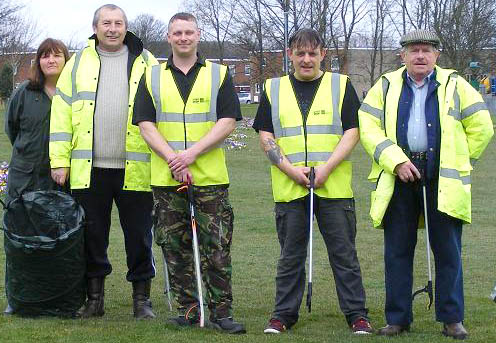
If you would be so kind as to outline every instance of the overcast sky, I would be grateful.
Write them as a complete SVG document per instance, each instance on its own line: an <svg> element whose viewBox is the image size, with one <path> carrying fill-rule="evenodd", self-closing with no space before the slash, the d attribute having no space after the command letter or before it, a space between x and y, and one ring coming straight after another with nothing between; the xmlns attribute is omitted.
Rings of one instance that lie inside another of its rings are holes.
<svg viewBox="0 0 496 343"><path fill-rule="evenodd" d="M132 20L138 15L144 13L152 14L155 17L167 23L171 16L180 10L184 9L182 5L185 1L175 0L105 0L101 1L95 0L18 0L13 2L23 3L25 6L25 15L37 22L40 33L34 45L35 47L45 38L50 37L64 40L66 42L83 42L93 33L91 24L94 12L99 6L108 3L114 3L123 9L126 13L128 20Z"/></svg>

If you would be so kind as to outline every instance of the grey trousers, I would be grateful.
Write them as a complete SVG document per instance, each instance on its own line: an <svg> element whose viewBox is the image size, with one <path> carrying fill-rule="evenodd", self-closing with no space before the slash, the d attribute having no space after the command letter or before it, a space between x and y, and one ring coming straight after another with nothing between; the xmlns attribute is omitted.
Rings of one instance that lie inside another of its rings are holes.
<svg viewBox="0 0 496 343"><path fill-rule="evenodd" d="M356 225L354 199L324 199L314 195L314 212L316 216L319 228L327 248L328 256L333 273L340 307L349 325L359 318L367 318L368 311L365 307L365 292L363 287L360 268L355 247ZM275 307L273 317L280 320L289 328L297 322L299 309L301 304L306 285L305 265L309 235L309 220L310 196L285 203L275 203L276 227L281 250L277 268Z"/></svg>

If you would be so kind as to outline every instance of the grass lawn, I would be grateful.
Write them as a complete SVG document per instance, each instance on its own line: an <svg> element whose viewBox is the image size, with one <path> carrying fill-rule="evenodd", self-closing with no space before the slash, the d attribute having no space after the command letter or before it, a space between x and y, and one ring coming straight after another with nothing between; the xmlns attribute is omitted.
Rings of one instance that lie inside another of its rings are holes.
<svg viewBox="0 0 496 343"><path fill-rule="evenodd" d="M114 214L109 253L114 269L106 283L106 313L103 318L92 320L64 320L52 318L30 319L0 316L0 342L241 342L383 342L388 339L375 336L355 337L350 333L338 305L332 275L321 236L315 230L314 239L314 269L312 313L308 314L303 303L298 324L287 335L267 336L262 331L273 309L275 286L274 280L279 248L274 226L273 208L268 161L260 150L255 132L250 129L237 129L247 135L245 150L229 150L227 154L231 181L230 197L235 213L235 228L232 251L233 267L234 316L246 324L248 334L241 336L230 336L208 330L194 329L179 330L163 323L170 316L163 292L162 260L158 248L154 247L158 273L152 285L152 299L157 319L144 322L135 321L132 316L131 285L125 281L126 266L123 239L116 212ZM473 224L466 227L463 240L466 317L465 323L470 335L470 342L496 342L496 327L494 323L495 304L488 297L496 279L496 232L494 228L496 203L496 184L493 170L496 163L496 145L493 141L478 164L473 176ZM357 213L357 246L372 324L377 328L385 324L383 315L384 295L383 237L381 231L372 229L368 214L370 190L374 187L366 179L370 166L369 158L359 144L353 153L354 171L354 185ZM414 322L410 333L389 341L398 342L452 342L440 334L441 325L434 321L434 310L426 311L426 297L422 296L414 304ZM427 281L425 255L424 232L420 231L415 264L414 288L423 287ZM0 161L9 159L11 148L2 129L0 136ZM0 253L0 310L6 306L3 283L4 255ZM253 116L257 105L242 105L244 114ZM3 115L0 124L3 128Z"/></svg>

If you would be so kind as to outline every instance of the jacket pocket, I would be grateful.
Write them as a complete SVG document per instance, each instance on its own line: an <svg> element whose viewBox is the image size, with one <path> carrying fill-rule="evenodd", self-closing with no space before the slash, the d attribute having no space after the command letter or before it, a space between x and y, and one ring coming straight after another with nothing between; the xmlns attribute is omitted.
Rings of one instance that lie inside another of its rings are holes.
<svg viewBox="0 0 496 343"><path fill-rule="evenodd" d="M31 162L25 161L19 158L13 158L9 167L8 179L7 184L7 189L9 196L14 198L20 196L24 192L31 189L35 183L34 176L33 172L35 164Z"/></svg>

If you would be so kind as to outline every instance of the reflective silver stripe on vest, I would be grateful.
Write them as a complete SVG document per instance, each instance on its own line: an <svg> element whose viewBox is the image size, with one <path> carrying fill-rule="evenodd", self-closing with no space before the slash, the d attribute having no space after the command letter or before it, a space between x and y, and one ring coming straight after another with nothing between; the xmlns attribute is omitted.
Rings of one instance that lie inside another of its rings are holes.
<svg viewBox="0 0 496 343"><path fill-rule="evenodd" d="M152 96L154 100L155 104L156 114L156 121L159 122L159 120L162 115L162 114L160 91L161 66L159 65L153 65L151 71L151 84Z"/></svg>
<svg viewBox="0 0 496 343"><path fill-rule="evenodd" d="M165 112L167 113L159 113L157 116L157 122L176 122L183 123L183 119L187 123L193 123L206 122L210 121L210 113L201 113L185 114L184 117L182 113Z"/></svg>
<svg viewBox="0 0 496 343"><path fill-rule="evenodd" d="M330 152L308 152L307 155L307 161L310 162L326 162L330 157L332 153ZM289 154L285 156L288 158L288 159L292 164L301 162L305 162L305 153L302 152L300 153Z"/></svg>
<svg viewBox="0 0 496 343"><path fill-rule="evenodd" d="M179 151L185 150L184 145L184 141L167 141L168 145L174 150L181 150ZM186 147L187 149L192 147L196 142L192 141L187 141L186 143Z"/></svg>
<svg viewBox="0 0 496 343"><path fill-rule="evenodd" d="M96 97L96 93L91 91L83 91L78 93L77 90L77 82L76 77L79 65L84 49L78 51L75 58L75 62L71 73L72 85L72 95L70 104L71 104L79 100L90 100L94 101ZM63 100L67 102L65 99Z"/></svg>
<svg viewBox="0 0 496 343"><path fill-rule="evenodd" d="M457 90L455 89L453 96L454 103L454 107L453 108L449 108L448 113L448 115L452 116L454 119L459 121L461 120L460 105L460 98Z"/></svg>
<svg viewBox="0 0 496 343"><path fill-rule="evenodd" d="M385 130L385 118L386 102L386 98L390 83L388 79L384 77L382 79L383 103L383 110L381 120L381 129Z"/></svg>
<svg viewBox="0 0 496 343"><path fill-rule="evenodd" d="M72 98L64 93L57 87L56 90L55 95L59 95L62 99L67 105L72 105Z"/></svg>
<svg viewBox="0 0 496 343"><path fill-rule="evenodd" d="M211 87L210 108L210 112L208 118L207 116L208 121L215 122L217 121L217 99L220 87L220 65L212 62L211 77Z"/></svg>
<svg viewBox="0 0 496 343"><path fill-rule="evenodd" d="M271 87L270 92L271 96L271 111L273 127L274 131L274 135L276 139L283 136L282 126L280 121L279 112L279 102L280 78L274 78L271 82Z"/></svg>
<svg viewBox="0 0 496 343"><path fill-rule="evenodd" d="M71 156L72 159L92 159L92 151L90 150L73 150Z"/></svg>
<svg viewBox="0 0 496 343"><path fill-rule="evenodd" d="M341 126L327 125L307 125L306 130L307 130L307 134L332 134L341 135L343 134L343 130Z"/></svg>
<svg viewBox="0 0 496 343"><path fill-rule="evenodd" d="M373 107L365 102L361 104L360 110L369 114L375 117L381 121L381 126L382 124L384 115L384 111L380 109Z"/></svg>
<svg viewBox="0 0 496 343"><path fill-rule="evenodd" d="M150 162L150 153L131 152L126 152L126 160L131 161L146 162Z"/></svg>
<svg viewBox="0 0 496 343"><path fill-rule="evenodd" d="M61 141L71 142L72 140L72 135L71 133L61 132L57 132L55 133L50 133L50 139L49 137L50 142Z"/></svg>
<svg viewBox="0 0 496 343"><path fill-rule="evenodd" d="M288 137L297 136L302 134L302 128L301 126L298 126L294 127L290 127L282 128L282 132L281 137Z"/></svg>
<svg viewBox="0 0 496 343"><path fill-rule="evenodd" d="M386 148L394 144L391 140L387 139L386 140L377 145L377 146L374 153L374 159L376 163L379 163L379 160L382 153Z"/></svg>
<svg viewBox="0 0 496 343"><path fill-rule="evenodd" d="M463 185L471 184L471 177L470 175L464 176L460 176L460 174L456 169L442 168L440 170L440 176L442 177L460 180L461 181Z"/></svg>
<svg viewBox="0 0 496 343"><path fill-rule="evenodd" d="M340 96L340 74L336 73L331 73L331 91L332 95L333 117L333 126L342 126L339 108Z"/></svg>
<svg viewBox="0 0 496 343"><path fill-rule="evenodd" d="M461 114L461 118L462 120L470 116L479 111L484 110L489 110L484 102L478 102L469 106L463 110Z"/></svg>

